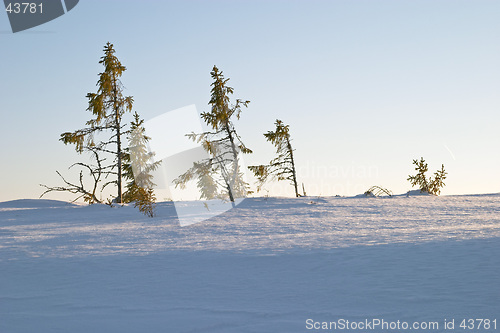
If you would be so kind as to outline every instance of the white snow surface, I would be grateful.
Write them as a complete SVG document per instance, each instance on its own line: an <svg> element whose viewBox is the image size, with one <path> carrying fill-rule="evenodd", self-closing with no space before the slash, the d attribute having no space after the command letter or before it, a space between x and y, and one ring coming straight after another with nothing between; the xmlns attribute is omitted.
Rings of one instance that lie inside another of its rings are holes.
<svg viewBox="0 0 500 333"><path fill-rule="evenodd" d="M380 198L249 198L234 209L203 222L180 228L172 202L158 203L156 218L147 218L131 206L109 208L104 205L85 206L50 200L20 200L0 203L0 333L40 332L333 332L341 329L308 329L307 322L328 323L341 320L361 322L377 319L389 322L439 322L438 326L425 332L460 332L460 320L473 318L497 320L497 331L500 325L500 195L388 197ZM410 332L375 327L371 330L349 330L360 332ZM455 330L444 329L444 320L455 320ZM484 329L474 329L467 332L488 332Z"/></svg>

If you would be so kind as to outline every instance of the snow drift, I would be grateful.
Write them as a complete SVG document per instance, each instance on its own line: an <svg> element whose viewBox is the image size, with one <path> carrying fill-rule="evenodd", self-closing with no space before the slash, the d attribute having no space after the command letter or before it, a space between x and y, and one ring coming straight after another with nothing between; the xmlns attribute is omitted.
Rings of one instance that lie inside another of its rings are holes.
<svg viewBox="0 0 500 333"><path fill-rule="evenodd" d="M356 322L376 318L388 321L423 322L437 321L440 326L429 332L445 332L444 321L478 318L493 319L500 313L500 290L498 284L500 261L500 221L498 195L477 196L364 198L248 198L235 209L201 223L182 228L178 224L173 203L159 203L157 217L152 219L143 216L132 207L111 208L99 205L83 206L48 200L28 200L0 203L0 332L309 332L307 321L330 322L342 319ZM388 332L375 328L372 332Z"/></svg>

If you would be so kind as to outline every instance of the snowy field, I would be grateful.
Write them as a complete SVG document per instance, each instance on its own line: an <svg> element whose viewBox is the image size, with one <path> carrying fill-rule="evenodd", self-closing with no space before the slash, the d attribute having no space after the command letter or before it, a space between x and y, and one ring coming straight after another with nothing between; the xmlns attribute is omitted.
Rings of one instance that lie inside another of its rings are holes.
<svg viewBox="0 0 500 333"><path fill-rule="evenodd" d="M0 203L0 333L91 332L285 332L401 332L410 331L433 332L500 332L500 195L367 198L248 198L235 209L204 222L180 228L173 203L158 203L158 216L152 219L145 217L132 207L83 206L48 200L22 200ZM465 329L459 326L463 319L489 319L490 328L476 320ZM359 327L376 321L390 325L400 322L399 328L375 326ZM352 326L348 330L340 327L347 319Z"/></svg>

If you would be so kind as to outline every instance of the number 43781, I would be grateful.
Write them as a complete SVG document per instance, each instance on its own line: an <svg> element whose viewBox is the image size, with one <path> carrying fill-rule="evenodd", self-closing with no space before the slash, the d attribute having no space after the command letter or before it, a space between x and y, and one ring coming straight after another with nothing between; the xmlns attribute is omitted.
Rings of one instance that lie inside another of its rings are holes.
<svg viewBox="0 0 500 333"><path fill-rule="evenodd" d="M6 10L10 15L12 13L17 14L21 14L19 13L26 14L26 13L35 14L37 13L42 14L43 12L43 3L38 4L36 3L8 3Z"/></svg>
<svg viewBox="0 0 500 333"><path fill-rule="evenodd" d="M487 330L492 329L496 330L497 326L497 321L496 319L492 320L488 319L463 319L460 324L460 328L461 328L465 330L484 330L482 329Z"/></svg>

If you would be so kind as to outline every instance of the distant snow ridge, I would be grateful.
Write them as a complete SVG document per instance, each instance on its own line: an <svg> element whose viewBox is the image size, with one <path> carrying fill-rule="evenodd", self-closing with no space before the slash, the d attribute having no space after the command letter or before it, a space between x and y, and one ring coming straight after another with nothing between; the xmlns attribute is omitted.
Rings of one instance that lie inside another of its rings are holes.
<svg viewBox="0 0 500 333"><path fill-rule="evenodd" d="M22 200L0 203L0 261L27 257L81 257L99 255L133 254L138 255L174 250L270 251L292 251L298 249L324 249L364 245L395 243L417 243L453 239L459 240L495 237L500 237L500 208L497 195L480 196L412 196L388 197L370 200L358 198L313 197L291 198L247 198L236 208L198 224L183 228L179 226L174 205L170 202L158 203L158 216L152 219L145 217L130 206L110 208L104 205L80 206L52 200Z"/></svg>
<svg viewBox="0 0 500 333"><path fill-rule="evenodd" d="M3 209L13 208L28 209L47 208L70 207L75 207L79 205L67 202L55 200L41 199L20 199L16 200L4 202L0 202L0 210Z"/></svg>

